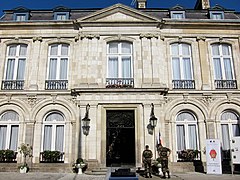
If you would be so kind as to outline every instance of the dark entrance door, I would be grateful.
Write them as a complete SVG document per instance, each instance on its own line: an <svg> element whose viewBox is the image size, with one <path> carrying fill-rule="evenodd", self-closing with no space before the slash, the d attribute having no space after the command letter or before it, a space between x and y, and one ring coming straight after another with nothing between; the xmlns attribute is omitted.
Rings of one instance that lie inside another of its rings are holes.
<svg viewBox="0 0 240 180"><path fill-rule="evenodd" d="M109 110L106 112L107 122L107 133L106 152L107 156L106 163L107 166L117 166L126 165L135 166L135 124L134 111L132 110Z"/></svg>

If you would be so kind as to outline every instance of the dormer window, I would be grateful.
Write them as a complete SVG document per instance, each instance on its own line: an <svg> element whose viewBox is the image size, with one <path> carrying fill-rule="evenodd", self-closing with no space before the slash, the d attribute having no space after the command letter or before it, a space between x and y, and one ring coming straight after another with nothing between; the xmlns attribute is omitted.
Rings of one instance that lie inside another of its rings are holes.
<svg viewBox="0 0 240 180"><path fill-rule="evenodd" d="M185 19L185 8L179 5L177 5L175 6L170 9L170 18L173 19Z"/></svg>
<svg viewBox="0 0 240 180"><path fill-rule="evenodd" d="M218 5L215 5L214 7L209 10L209 13L210 19L217 20L225 19L224 18L224 10L226 10L222 7Z"/></svg>
<svg viewBox="0 0 240 180"><path fill-rule="evenodd" d="M220 19L224 19L224 12L220 11L221 12L217 11L211 11L210 14L210 19L219 20Z"/></svg>
<svg viewBox="0 0 240 180"><path fill-rule="evenodd" d="M24 7L20 7L13 9L13 14L14 12L13 16L13 20L16 21L27 21L29 18L29 13L30 11Z"/></svg>
<svg viewBox="0 0 240 180"><path fill-rule="evenodd" d="M171 19L185 19L185 11L171 11Z"/></svg>
<svg viewBox="0 0 240 180"><path fill-rule="evenodd" d="M64 20L62 21L67 20L69 19L69 12L55 12L54 15L54 20Z"/></svg>

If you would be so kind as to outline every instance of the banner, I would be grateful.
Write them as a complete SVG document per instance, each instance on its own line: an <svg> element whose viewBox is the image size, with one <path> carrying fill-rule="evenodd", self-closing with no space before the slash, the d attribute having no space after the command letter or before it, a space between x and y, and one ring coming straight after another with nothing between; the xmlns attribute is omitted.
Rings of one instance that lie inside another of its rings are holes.
<svg viewBox="0 0 240 180"><path fill-rule="evenodd" d="M220 145L220 140L218 139L207 139L206 142L206 150L207 168L207 174L222 174L221 156Z"/></svg>

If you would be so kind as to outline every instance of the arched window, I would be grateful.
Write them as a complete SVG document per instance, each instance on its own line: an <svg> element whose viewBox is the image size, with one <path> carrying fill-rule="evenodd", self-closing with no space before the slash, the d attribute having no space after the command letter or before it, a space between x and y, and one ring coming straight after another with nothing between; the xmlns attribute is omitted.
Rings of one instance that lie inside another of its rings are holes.
<svg viewBox="0 0 240 180"><path fill-rule="evenodd" d="M195 88L195 84L193 80L193 76L192 59L191 47L189 44L183 43L175 43L171 44L171 52L172 70L173 84L173 88L182 89L190 89Z"/></svg>
<svg viewBox="0 0 240 180"><path fill-rule="evenodd" d="M64 152L64 131L65 123L63 115L58 112L53 112L49 114L48 114L45 119L43 123L43 138L42 149L43 151L48 150L54 151L55 150L62 152Z"/></svg>
<svg viewBox="0 0 240 180"><path fill-rule="evenodd" d="M18 139L19 121L19 117L17 113L13 111L7 111L0 115L0 150L8 149L12 150L17 151L18 143Z"/></svg>
<svg viewBox="0 0 240 180"><path fill-rule="evenodd" d="M234 75L233 61L232 54L231 46L228 44L224 44L216 43L218 44L213 44L211 45L212 55L212 59L214 67L214 71L215 87L219 89L234 88L236 88L236 83Z"/></svg>
<svg viewBox="0 0 240 180"><path fill-rule="evenodd" d="M27 45L25 44L12 44L7 47L6 65L5 68L5 79L3 82L2 89L23 89L24 79L25 72L25 68L27 52Z"/></svg>
<svg viewBox="0 0 240 180"><path fill-rule="evenodd" d="M119 85L119 86L123 85L133 86L133 74L132 55L132 44L128 42L109 42L107 46L108 67L108 71L107 74L108 74L107 81L107 85Z"/></svg>
<svg viewBox="0 0 240 180"><path fill-rule="evenodd" d="M179 151L189 149L198 150L199 148L198 130L198 126L196 118L191 112L181 112L181 113L177 115L176 120L177 147L177 151Z"/></svg>
<svg viewBox="0 0 240 180"><path fill-rule="evenodd" d="M47 76L46 89L67 89L68 70L69 54L69 45L67 44L53 44L49 46L49 53L48 57L49 61L48 66L48 72Z"/></svg>
<svg viewBox="0 0 240 180"><path fill-rule="evenodd" d="M240 124L239 115L233 111L231 110L226 110L228 111L224 111L221 116L221 134L222 146L223 154L225 159L229 159L230 157L230 141L231 137L240 136Z"/></svg>

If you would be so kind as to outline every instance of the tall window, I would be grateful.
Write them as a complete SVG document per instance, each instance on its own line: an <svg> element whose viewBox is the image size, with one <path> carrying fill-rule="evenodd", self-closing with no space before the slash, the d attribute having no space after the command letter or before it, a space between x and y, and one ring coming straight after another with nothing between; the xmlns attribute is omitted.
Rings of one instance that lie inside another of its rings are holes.
<svg viewBox="0 0 240 180"><path fill-rule="evenodd" d="M192 61L191 52L191 47L189 44L183 43L173 43L175 44L171 44L171 52L172 68L173 84L173 88L182 89L190 89L195 87L193 79Z"/></svg>
<svg viewBox="0 0 240 180"><path fill-rule="evenodd" d="M212 53L212 60L214 65L214 69L215 87L218 88L236 88L236 81L234 81L234 75L232 55L231 46L227 44L213 44L211 45Z"/></svg>
<svg viewBox="0 0 240 180"><path fill-rule="evenodd" d="M25 72L25 68L27 52L27 45L23 44L12 44L7 47L7 55L5 71L5 79L3 82L2 89L22 89L23 87L24 76Z"/></svg>
<svg viewBox="0 0 240 180"><path fill-rule="evenodd" d="M48 150L52 150L50 151L56 150L62 152L63 152L64 148L64 125L65 123L63 115L57 112L53 112L47 116L43 124L43 138L42 149L43 151Z"/></svg>
<svg viewBox="0 0 240 180"><path fill-rule="evenodd" d="M192 113L188 112L182 112L177 116L176 120L177 144L177 150L179 151L188 149L199 150L198 129L197 121L195 117Z"/></svg>
<svg viewBox="0 0 240 180"><path fill-rule="evenodd" d="M107 57L108 55L108 73L107 84L110 85L127 85L132 86L133 84L133 76L132 57L132 44L128 42L110 42L112 43L108 43L108 51Z"/></svg>
<svg viewBox="0 0 240 180"><path fill-rule="evenodd" d="M68 66L69 56L69 45L67 44L53 44L49 46L49 55L48 74L48 79L46 83L46 89L66 89L67 87Z"/></svg>
<svg viewBox="0 0 240 180"><path fill-rule="evenodd" d="M4 150L8 149L12 150L17 151L18 143L18 137L19 121L19 117L17 113L13 111L7 111L0 115L0 150Z"/></svg>
<svg viewBox="0 0 240 180"><path fill-rule="evenodd" d="M222 143L223 157L226 159L230 159L230 141L231 137L240 136L240 124L239 115L236 113L230 110L223 112L221 116L221 137Z"/></svg>

